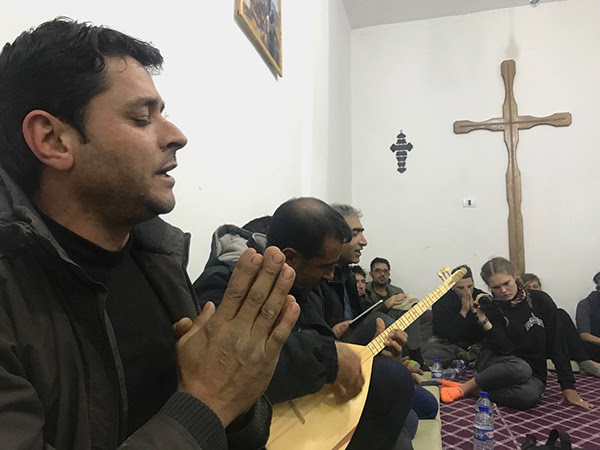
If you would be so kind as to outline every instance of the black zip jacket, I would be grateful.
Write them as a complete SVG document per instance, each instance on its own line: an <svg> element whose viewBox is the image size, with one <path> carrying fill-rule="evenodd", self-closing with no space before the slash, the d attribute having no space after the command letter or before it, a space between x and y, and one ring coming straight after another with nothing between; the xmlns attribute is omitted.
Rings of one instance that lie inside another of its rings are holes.
<svg viewBox="0 0 600 450"><path fill-rule="evenodd" d="M494 300L497 309L487 314L493 326L489 331L484 332L484 336L489 347L500 355L514 355L524 360L531 366L534 376L539 379L545 384L547 379L547 365L546 361L549 357L554 362L558 377L558 381L562 389L573 389L575 384L567 349L558 318L557 306L549 295L543 291L529 290L527 294L531 297L532 309L525 299L515 307L511 306L510 301ZM504 317L509 320L507 324Z"/></svg>
<svg viewBox="0 0 600 450"><path fill-rule="evenodd" d="M3 448L36 449L112 449L121 445L128 448L186 449L224 449L230 447L251 448L252 442L267 442L271 408L265 403L255 405L248 416L230 426L231 433L227 435L218 417L202 402L185 393L174 393L159 412L125 441L127 400L123 370L111 325L105 310L106 291L103 285L94 281L72 261L57 243L26 197L4 173L0 171L0 444ZM164 305L172 323L183 317L195 318L197 314L186 269L190 236L157 218L137 226L132 232L134 238L131 252Z"/></svg>

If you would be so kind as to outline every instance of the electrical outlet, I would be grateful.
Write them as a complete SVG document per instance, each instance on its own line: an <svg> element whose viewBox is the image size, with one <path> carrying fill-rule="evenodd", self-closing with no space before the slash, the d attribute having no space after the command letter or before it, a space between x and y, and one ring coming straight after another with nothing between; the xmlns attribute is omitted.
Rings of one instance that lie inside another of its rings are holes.
<svg viewBox="0 0 600 450"><path fill-rule="evenodd" d="M475 199L471 198L464 198L463 201L463 207L466 208L474 208L477 206L476 203Z"/></svg>

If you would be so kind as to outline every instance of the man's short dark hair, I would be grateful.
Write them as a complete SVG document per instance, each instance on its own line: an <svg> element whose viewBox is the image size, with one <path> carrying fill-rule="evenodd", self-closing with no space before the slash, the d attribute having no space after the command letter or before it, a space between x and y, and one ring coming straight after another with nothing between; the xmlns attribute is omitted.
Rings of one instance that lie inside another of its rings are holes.
<svg viewBox="0 0 600 450"><path fill-rule="evenodd" d="M265 216L259 217L252 220L245 224L242 228L248 231L255 233L261 233L266 235L268 231L270 224L272 220L272 216L267 215Z"/></svg>
<svg viewBox="0 0 600 450"><path fill-rule="evenodd" d="M451 273L455 273L458 269L459 270L463 268L466 269L466 273L463 277L463 279L472 278L473 278L472 270L471 269L468 265L464 264L453 269Z"/></svg>
<svg viewBox="0 0 600 450"><path fill-rule="evenodd" d="M350 268L353 273L356 274L362 275L365 279L366 278L366 274L363 268L359 265L351 265Z"/></svg>
<svg viewBox="0 0 600 450"><path fill-rule="evenodd" d="M78 132L83 143L87 142L85 126L87 107L90 100L110 87L105 70L107 57L119 57L130 56L152 73L160 70L163 60L159 50L149 44L109 28L94 26L88 23L81 23L62 17L44 23L36 28L24 32L11 43L7 43L0 54L0 162L11 177L29 195L38 189L42 165L29 148L23 136L22 129L23 120L29 112L38 109L46 111L71 126Z"/></svg>
<svg viewBox="0 0 600 450"><path fill-rule="evenodd" d="M377 257L373 259L370 264L370 270L372 271L375 265L375 264L382 263L386 264L386 265L389 271L391 268L389 261L386 259L381 257Z"/></svg>
<svg viewBox="0 0 600 450"><path fill-rule="evenodd" d="M326 203L316 198L304 197L289 200L279 206L273 215L267 236L267 245L274 245L281 249L290 248L294 249L307 259L316 257L321 254L323 243L326 237L331 237L343 243L349 242L352 238L352 231L342 216Z"/></svg>

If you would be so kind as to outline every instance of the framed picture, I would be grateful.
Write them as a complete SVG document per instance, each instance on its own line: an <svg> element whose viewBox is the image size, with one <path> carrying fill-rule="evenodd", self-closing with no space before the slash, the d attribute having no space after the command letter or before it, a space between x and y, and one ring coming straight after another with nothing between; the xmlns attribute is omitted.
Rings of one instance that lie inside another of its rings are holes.
<svg viewBox="0 0 600 450"><path fill-rule="evenodd" d="M283 76L282 69L282 52L281 21L281 0L236 0L237 4L237 14L243 27L246 29L247 33L261 53L264 58L273 68L279 76Z"/></svg>

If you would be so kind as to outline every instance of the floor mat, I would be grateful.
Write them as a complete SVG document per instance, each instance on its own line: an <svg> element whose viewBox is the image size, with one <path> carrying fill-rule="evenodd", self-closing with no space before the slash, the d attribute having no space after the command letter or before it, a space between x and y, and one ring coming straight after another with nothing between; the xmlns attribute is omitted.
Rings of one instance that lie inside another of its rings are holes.
<svg viewBox="0 0 600 450"><path fill-rule="evenodd" d="M504 449L519 449L527 434L534 434L538 440L538 445L545 442L550 431L555 427L568 432L574 446L585 449L594 450L600 449L600 379L575 374L577 391L583 399L591 403L594 408L587 410L574 406L558 405L561 393L555 372L549 372L546 392L537 406L527 411L519 411L504 407L495 408L494 418L495 450ZM476 398L464 398L448 404L441 403L440 409L442 428L442 449L472 449L472 433ZM469 371L470 376L474 375L474 371Z"/></svg>

